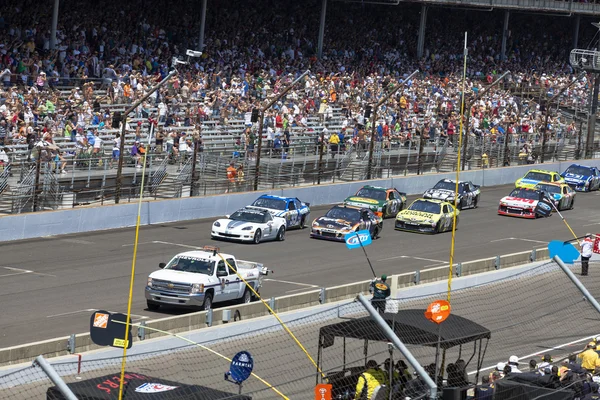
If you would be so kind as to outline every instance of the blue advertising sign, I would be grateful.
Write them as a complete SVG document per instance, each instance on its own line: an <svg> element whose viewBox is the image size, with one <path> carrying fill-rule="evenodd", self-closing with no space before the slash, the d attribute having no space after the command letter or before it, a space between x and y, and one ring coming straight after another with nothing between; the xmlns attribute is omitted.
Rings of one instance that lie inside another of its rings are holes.
<svg viewBox="0 0 600 400"><path fill-rule="evenodd" d="M246 351L241 351L236 354L233 358L231 362L230 368L229 375L233 381L237 383L241 383L249 378L252 372L253 368L253 359L250 353Z"/></svg>
<svg viewBox="0 0 600 400"><path fill-rule="evenodd" d="M370 231L366 230L362 230L357 232L352 232L345 235L345 242L348 249L358 248L362 246L366 246L372 243Z"/></svg>
<svg viewBox="0 0 600 400"><path fill-rule="evenodd" d="M550 259L557 255L559 256L564 263L569 264L573 264L573 262L579 258L580 254L578 250L571 243L567 243L558 240L554 240L549 243L548 247Z"/></svg>

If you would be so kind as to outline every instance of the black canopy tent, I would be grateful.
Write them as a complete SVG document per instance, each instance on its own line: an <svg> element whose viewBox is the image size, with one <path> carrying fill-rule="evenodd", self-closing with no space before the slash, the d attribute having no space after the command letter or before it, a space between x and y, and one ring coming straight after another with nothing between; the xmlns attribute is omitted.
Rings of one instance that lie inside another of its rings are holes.
<svg viewBox="0 0 600 400"><path fill-rule="evenodd" d="M185 400L212 400L216 399L239 400L252 400L250 396L234 394L198 385L192 385L143 375L138 373L126 372L123 387L123 399L130 400L142 400L146 399L159 400L168 400L172 399ZM117 373L68 384L68 386L79 400L117 400L119 396L120 373ZM56 387L49 387L45 396L47 400L61 400L66 399Z"/></svg>
<svg viewBox="0 0 600 400"><path fill-rule="evenodd" d="M383 318L403 343L422 346L437 347L439 338L440 349L445 350L460 345L459 358L462 351L462 345L473 341L474 345L473 354L469 360L478 352L477 371L480 370L483 359L491 333L488 329L466 318L453 314L440 324L434 323L425 318L424 310L415 309L401 310L397 313L382 313ZM365 364L367 360L369 341L389 342L389 340L383 331L371 317L355 318L322 327L319 334L318 358L317 363L321 370L322 349L333 346L336 337L343 339L343 370L346 371L346 338L364 340L364 348ZM483 339L487 340L484 349L483 345ZM317 374L317 379L321 374Z"/></svg>

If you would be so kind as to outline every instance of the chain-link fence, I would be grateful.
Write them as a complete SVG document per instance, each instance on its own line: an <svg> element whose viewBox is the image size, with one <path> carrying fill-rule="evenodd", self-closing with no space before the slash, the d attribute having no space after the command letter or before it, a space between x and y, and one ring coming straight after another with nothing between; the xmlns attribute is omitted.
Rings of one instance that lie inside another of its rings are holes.
<svg viewBox="0 0 600 400"><path fill-rule="evenodd" d="M453 291L451 299L453 321L451 325L443 323L439 327L425 320L423 312L432 301L446 297L446 292L435 295L387 301L385 318L412 353L428 371L435 371L436 351L439 337L440 354L438 375L448 383L450 365L464 364L468 379L472 383L491 372L498 362L506 362L513 354L519 358L519 369L528 370L529 360L541 361L541 355L550 353L556 361L582 349L587 342L599 333L599 315L554 262L548 262L518 274L483 285ZM232 356L240 350L250 351L254 358L256 375L244 383L242 392L256 399L281 399L280 393L291 399L312 399L315 385L327 380L334 385L334 394L340 398L353 398L358 379L371 359L382 369L388 357L395 363L403 359L398 350L388 344L388 340L359 302L351 302L289 322L288 326L319 366L322 375L284 330L278 325L195 345L183 345L179 347L129 356L127 362L127 372L186 385L193 385L235 395L238 388L223 379ZM104 358L100 355L85 355L82 361L53 363L54 367L65 380L86 393L112 392L119 385L111 377L118 374L122 358ZM24 399L43 398L50 384L37 367L29 367L0 376L0 399ZM599 263L591 263L591 275L580 278L591 293L600 290L600 273L595 273ZM577 274L581 265L575 264L571 267ZM481 372L477 374L477 361L481 360ZM214 398L230 398L224 394Z"/></svg>

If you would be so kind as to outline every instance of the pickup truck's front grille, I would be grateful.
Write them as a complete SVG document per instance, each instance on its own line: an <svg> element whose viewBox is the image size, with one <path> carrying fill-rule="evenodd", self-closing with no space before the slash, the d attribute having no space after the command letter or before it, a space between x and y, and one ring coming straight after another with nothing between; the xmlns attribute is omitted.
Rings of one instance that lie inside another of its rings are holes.
<svg viewBox="0 0 600 400"><path fill-rule="evenodd" d="M153 279L152 284L152 288L156 290L180 293L190 293L191 289L191 284L177 283L163 280L159 280Z"/></svg>

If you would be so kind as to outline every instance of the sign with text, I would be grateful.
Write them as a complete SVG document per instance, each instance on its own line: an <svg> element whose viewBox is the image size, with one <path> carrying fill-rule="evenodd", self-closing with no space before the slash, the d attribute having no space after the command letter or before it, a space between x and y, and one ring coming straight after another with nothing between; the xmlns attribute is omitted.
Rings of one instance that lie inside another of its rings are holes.
<svg viewBox="0 0 600 400"><path fill-rule="evenodd" d="M127 316L125 314L117 313L112 313L102 310L98 310L91 315L90 322L90 337L95 344L102 346L109 346L121 348L125 347L125 337ZM132 344L132 340L131 325L129 325L129 329L127 333L127 348L131 348Z"/></svg>
<svg viewBox="0 0 600 400"><path fill-rule="evenodd" d="M371 244L372 242L370 231L366 230L362 230L357 232L351 232L345 235L345 242L348 249L352 249L366 246Z"/></svg>
<svg viewBox="0 0 600 400"><path fill-rule="evenodd" d="M449 316L451 311L451 307L449 302L445 300L438 300L431 303L425 312L425 317L429 320L438 324L439 324L446 320Z"/></svg>
<svg viewBox="0 0 600 400"><path fill-rule="evenodd" d="M315 400L331 400L332 398L332 384L322 384L324 383L316 385L315 390Z"/></svg>

